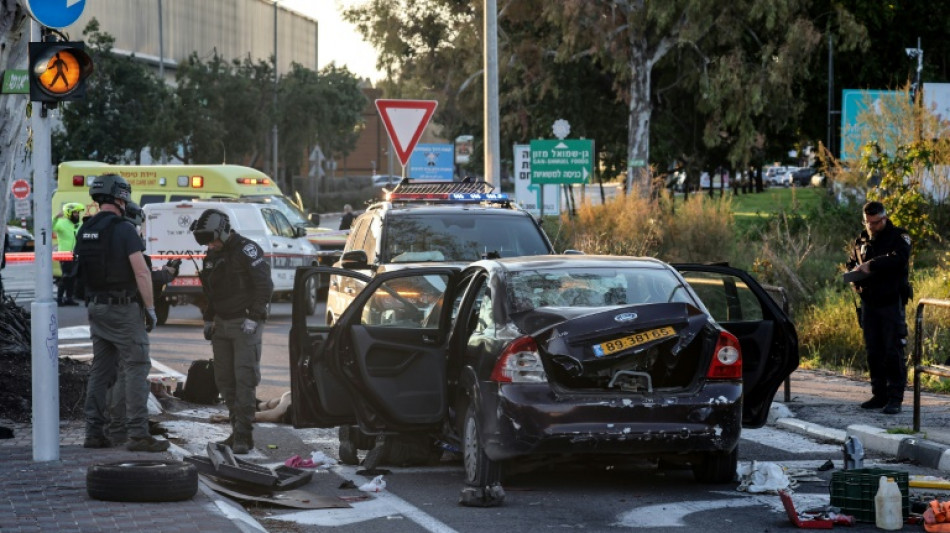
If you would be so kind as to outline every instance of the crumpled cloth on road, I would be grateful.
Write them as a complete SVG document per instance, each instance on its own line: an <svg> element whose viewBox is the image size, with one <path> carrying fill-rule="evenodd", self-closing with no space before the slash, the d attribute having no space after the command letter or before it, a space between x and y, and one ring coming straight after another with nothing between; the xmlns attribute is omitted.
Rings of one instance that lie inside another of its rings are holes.
<svg viewBox="0 0 950 533"><path fill-rule="evenodd" d="M736 490L754 493L775 493L779 490L788 490L796 487L797 483L789 478L782 466L771 462L764 462L752 461L748 464L741 464L736 468L740 483Z"/></svg>
<svg viewBox="0 0 950 533"><path fill-rule="evenodd" d="M337 464L337 461L331 458L321 451L313 451L310 459L303 459L298 455L294 455L285 460L284 464L289 467L296 468L328 468Z"/></svg>
<svg viewBox="0 0 950 533"><path fill-rule="evenodd" d="M358 490L365 492L382 492L386 487L386 483L382 475L378 475L370 481L358 487Z"/></svg>

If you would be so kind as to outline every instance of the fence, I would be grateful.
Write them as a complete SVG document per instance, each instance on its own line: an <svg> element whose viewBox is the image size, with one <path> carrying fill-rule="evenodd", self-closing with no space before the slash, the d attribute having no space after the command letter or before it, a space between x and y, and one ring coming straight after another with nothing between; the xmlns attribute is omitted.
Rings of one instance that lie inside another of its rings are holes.
<svg viewBox="0 0 950 533"><path fill-rule="evenodd" d="M928 374L950 378L950 366L944 365L925 365L921 364L922 354L922 338L924 311L925 306L930 306L950 308L950 299L923 298L918 301L915 320L914 349L913 353L914 375L914 399L913 428L914 432L920 432L920 401L921 387L920 378L921 374Z"/></svg>

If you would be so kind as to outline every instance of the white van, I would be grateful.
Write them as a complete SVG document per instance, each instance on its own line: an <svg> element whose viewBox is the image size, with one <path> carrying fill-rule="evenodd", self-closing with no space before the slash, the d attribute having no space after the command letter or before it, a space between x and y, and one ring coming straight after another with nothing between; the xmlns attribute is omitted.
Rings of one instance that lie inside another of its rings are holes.
<svg viewBox="0 0 950 533"><path fill-rule="evenodd" d="M193 303L204 309L205 303L198 274L207 248L197 244L188 228L207 209L217 209L228 215L232 229L260 245L270 262L274 291L273 299L290 295L293 289L295 270L298 266L316 266L319 261L318 250L307 238L306 228L292 225L279 209L265 203L203 200L155 203L143 206L145 220L143 231L147 254L151 257L153 270L161 268L170 260L182 259L179 275L156 299L156 312L159 326L167 322L170 306ZM311 314L316 310L318 288L315 283L308 287Z"/></svg>

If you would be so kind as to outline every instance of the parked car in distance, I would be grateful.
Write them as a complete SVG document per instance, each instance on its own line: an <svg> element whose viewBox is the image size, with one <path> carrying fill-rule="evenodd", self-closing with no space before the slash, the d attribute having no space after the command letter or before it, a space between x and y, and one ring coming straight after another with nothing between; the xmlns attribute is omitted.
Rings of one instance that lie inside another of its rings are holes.
<svg viewBox="0 0 950 533"><path fill-rule="evenodd" d="M783 166L772 166L766 168L763 180L767 186L772 186L781 185L781 179L787 171L787 167Z"/></svg>
<svg viewBox="0 0 950 533"><path fill-rule="evenodd" d="M7 237L5 247L5 251L10 252L29 252L34 251L34 238L32 234L24 228L8 225L6 228Z"/></svg>
<svg viewBox="0 0 950 533"><path fill-rule="evenodd" d="M392 188L400 182L402 178L401 176L391 175L375 175L371 177L374 187L385 187Z"/></svg>
<svg viewBox="0 0 950 533"><path fill-rule="evenodd" d="M612 464L645 456L690 466L699 482L728 483L735 477L741 428L764 426L774 393L799 362L797 334L788 316L747 272L721 265L670 265L651 258L561 255L485 259L460 268L448 265L418 266L368 277L357 272L321 267L297 270L296 287L303 287L314 276L355 276L367 284L332 327L308 321L306 299L295 295L289 341L293 423L297 428L353 425L373 435L429 435L431 443L447 442L462 451L466 485L482 488L501 481L507 469L547 464L555 457L582 457Z"/></svg>
<svg viewBox="0 0 950 533"><path fill-rule="evenodd" d="M817 169L810 167L804 167L793 172L791 177L793 186L805 187L811 184L812 178L818 174Z"/></svg>

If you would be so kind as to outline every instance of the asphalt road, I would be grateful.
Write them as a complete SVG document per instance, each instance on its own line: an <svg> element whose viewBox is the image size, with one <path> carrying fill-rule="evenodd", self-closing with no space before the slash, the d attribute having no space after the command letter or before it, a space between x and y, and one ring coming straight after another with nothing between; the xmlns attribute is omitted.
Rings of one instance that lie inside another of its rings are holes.
<svg viewBox="0 0 950 533"><path fill-rule="evenodd" d="M776 495L736 491L736 484L718 486L697 484L689 470L659 468L643 460L614 464L586 463L575 456L573 463L553 464L505 479L506 505L487 509L462 507L457 504L463 476L460 461L447 461L435 466L389 469L386 492L369 502L356 503L352 509L300 511L278 508L254 508L251 513L270 532L302 532L333 531L366 533L385 532L481 532L486 530L531 531L571 530L604 531L631 529L660 532L691 531L754 533L792 529ZM830 458L841 468L842 453L837 445L823 444L767 426L759 430L744 431L740 449L741 464L775 462L793 469L813 470ZM192 361L211 357L211 345L202 338L201 319L195 306L172 307L167 324L151 332L151 354L156 363L184 374ZM260 398L276 397L288 389L287 338L290 325L290 304L277 302L265 327ZM334 430L295 430L282 425L263 428L255 439L275 446L255 452L254 461L274 465L294 453L306 457L311 451L322 450L334 456L337 444ZM801 480L793 496L800 510L828 504L830 472L811 472L811 481ZM330 473L319 474L308 488L320 494L333 494L345 478L361 484L367 480L350 467L341 467ZM2 272L9 291L24 294L33 283L32 265L11 265ZM82 326L87 322L84 307L59 308L60 327ZM934 471L909 465L884 465L882 457L868 457L866 466L878 465L924 475L940 475ZM861 523L850 531L875 531L874 523ZM920 526L905 526L906 531L919 530Z"/></svg>

